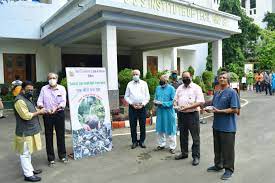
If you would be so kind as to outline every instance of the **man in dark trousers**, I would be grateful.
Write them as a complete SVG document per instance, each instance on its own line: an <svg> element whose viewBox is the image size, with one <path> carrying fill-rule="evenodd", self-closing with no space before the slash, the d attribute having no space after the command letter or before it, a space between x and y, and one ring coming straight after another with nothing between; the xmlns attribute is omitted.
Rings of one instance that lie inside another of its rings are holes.
<svg viewBox="0 0 275 183"><path fill-rule="evenodd" d="M240 108L240 102L239 97L236 91L229 87L229 76L227 72L222 72L219 76L219 80L220 90L215 93L212 102L212 106L205 111L214 113L213 129L214 151L215 156L214 161L214 166L208 168L207 171L210 172L218 172L225 168L225 171L221 178L221 179L225 180L230 179L234 171L235 149L234 150L235 145L236 123L236 114L239 114Z"/></svg>
<svg viewBox="0 0 275 183"><path fill-rule="evenodd" d="M61 162L66 163L68 162L66 155L65 138L65 116L64 111L66 104L66 92L65 88L61 85L57 84L58 75L54 73L48 73L48 80L49 84L42 87L37 103L39 108L44 108L48 112L43 116L44 122L45 132L46 144L46 148L48 159L48 164L51 168L55 163L55 157L53 143L53 130L55 129L56 133L57 147L58 151L58 155Z"/></svg>
<svg viewBox="0 0 275 183"><path fill-rule="evenodd" d="M149 102L150 98L150 96L148 86L146 82L140 79L140 71L138 70L133 70L132 72L133 78L133 80L128 83L127 86L124 99L128 102L129 106L129 117L131 133L132 143L131 149L135 149L138 145L142 148L146 148L145 144L144 143L146 136L146 111L145 107L148 102ZM140 140L137 139L137 120L139 120L140 132Z"/></svg>
<svg viewBox="0 0 275 183"><path fill-rule="evenodd" d="M180 138L181 154L175 157L176 160L184 159L188 158L188 143L189 131L191 134L193 142L192 149L193 165L196 166L199 164L200 156L200 131L199 112L200 108L205 102L203 94L201 87L196 84L192 82L190 73L186 71L182 73L182 78L183 84L179 86L177 90L175 95L174 104L175 108L179 111L178 114L178 124L180 131Z"/></svg>

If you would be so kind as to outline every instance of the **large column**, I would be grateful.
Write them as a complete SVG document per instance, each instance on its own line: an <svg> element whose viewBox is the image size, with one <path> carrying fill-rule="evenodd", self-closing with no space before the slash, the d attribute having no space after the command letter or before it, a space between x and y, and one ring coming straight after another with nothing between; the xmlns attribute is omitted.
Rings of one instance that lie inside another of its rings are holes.
<svg viewBox="0 0 275 183"><path fill-rule="evenodd" d="M212 68L214 75L216 75L218 70L218 69L222 67L222 40L217 40L212 43Z"/></svg>
<svg viewBox="0 0 275 183"><path fill-rule="evenodd" d="M4 65L3 54L4 53L0 52L0 84L3 84L4 82Z"/></svg>
<svg viewBox="0 0 275 183"><path fill-rule="evenodd" d="M147 71L147 54L144 53L146 52L142 52L143 62L143 75L145 78Z"/></svg>
<svg viewBox="0 0 275 183"><path fill-rule="evenodd" d="M172 48L171 51L171 70L177 70L177 48Z"/></svg>
<svg viewBox="0 0 275 183"><path fill-rule="evenodd" d="M110 107L110 109L118 109L119 107L119 98L118 81L118 77L117 56L117 41L116 26L108 25L107 23L102 29L101 35L102 47L102 61L103 67L106 67L108 86Z"/></svg>

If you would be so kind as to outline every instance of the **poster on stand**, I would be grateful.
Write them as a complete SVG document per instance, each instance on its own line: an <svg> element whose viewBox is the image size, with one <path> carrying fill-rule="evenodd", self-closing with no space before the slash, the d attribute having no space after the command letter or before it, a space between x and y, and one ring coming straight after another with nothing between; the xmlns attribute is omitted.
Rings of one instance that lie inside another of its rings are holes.
<svg viewBox="0 0 275 183"><path fill-rule="evenodd" d="M70 111L71 122L73 143L73 149L74 159L80 159L86 157L95 156L101 154L105 152L111 151L112 147L112 133L110 117L110 112L107 87L106 72L105 68L96 68L74 67L67 67L66 72L68 91Z"/></svg>

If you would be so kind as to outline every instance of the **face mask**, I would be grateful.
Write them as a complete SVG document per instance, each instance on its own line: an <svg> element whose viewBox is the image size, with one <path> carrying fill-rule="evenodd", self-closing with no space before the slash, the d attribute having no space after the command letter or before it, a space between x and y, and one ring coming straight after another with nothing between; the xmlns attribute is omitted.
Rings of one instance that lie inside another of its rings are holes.
<svg viewBox="0 0 275 183"><path fill-rule="evenodd" d="M177 74L173 74L170 76L174 79L177 79Z"/></svg>
<svg viewBox="0 0 275 183"><path fill-rule="evenodd" d="M25 97L28 98L28 99L33 97L33 91L26 91L25 93Z"/></svg>
<svg viewBox="0 0 275 183"><path fill-rule="evenodd" d="M139 81L139 75L135 75L134 74L133 79L135 82Z"/></svg>
<svg viewBox="0 0 275 183"><path fill-rule="evenodd" d="M188 79L184 79L182 80L185 85L189 85L191 83L191 79L189 77Z"/></svg>
<svg viewBox="0 0 275 183"><path fill-rule="evenodd" d="M49 82L50 86L55 86L57 84L57 80L55 79L50 79Z"/></svg>
<svg viewBox="0 0 275 183"><path fill-rule="evenodd" d="M166 86L166 82L161 80L160 79L159 85L160 83L161 87L165 87Z"/></svg>

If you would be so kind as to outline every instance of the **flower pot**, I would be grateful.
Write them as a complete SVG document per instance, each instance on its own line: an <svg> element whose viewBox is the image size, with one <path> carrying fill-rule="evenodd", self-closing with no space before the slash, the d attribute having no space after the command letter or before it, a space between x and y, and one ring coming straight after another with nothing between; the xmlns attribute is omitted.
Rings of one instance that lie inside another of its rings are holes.
<svg viewBox="0 0 275 183"><path fill-rule="evenodd" d="M146 119L146 125L152 125L151 119L152 118L148 117Z"/></svg>
<svg viewBox="0 0 275 183"><path fill-rule="evenodd" d="M113 121L112 123L112 127L113 129L118 128L125 128L125 121Z"/></svg>

